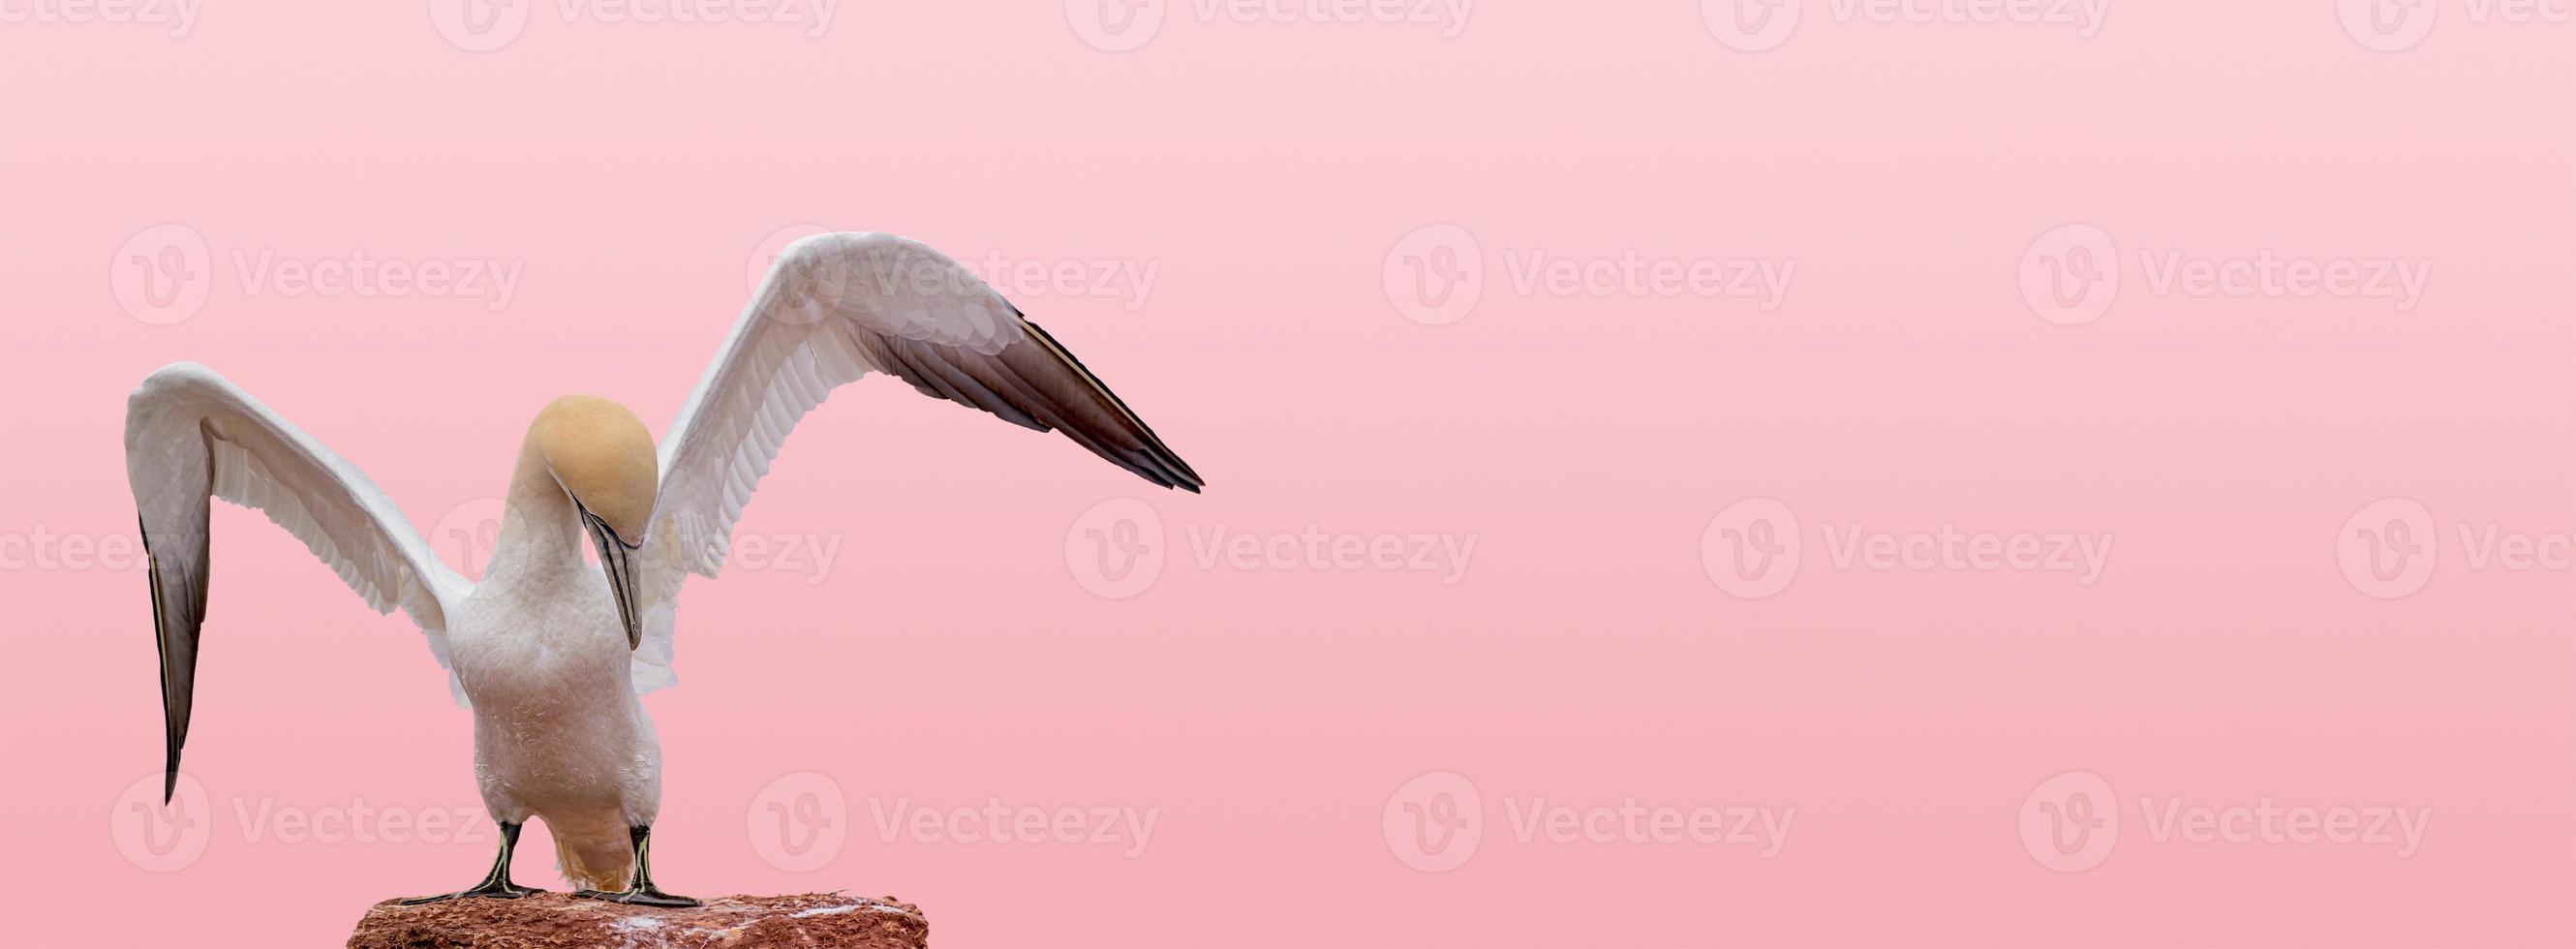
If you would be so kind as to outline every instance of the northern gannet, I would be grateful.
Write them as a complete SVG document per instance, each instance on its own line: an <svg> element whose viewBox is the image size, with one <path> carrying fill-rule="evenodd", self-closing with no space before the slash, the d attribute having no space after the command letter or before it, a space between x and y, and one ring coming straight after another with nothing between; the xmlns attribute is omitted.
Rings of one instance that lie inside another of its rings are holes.
<svg viewBox="0 0 2576 949"><path fill-rule="evenodd" d="M295 535L380 613L400 606L419 626L473 720L479 793L501 832L499 855L474 888L413 901L529 895L509 875L520 826L541 816L555 841L561 872L583 895L641 905L690 906L696 901L660 892L649 875L649 834L659 807L661 751L639 694L670 684L675 598L685 574L717 575L733 524L792 427L835 388L877 370L903 379L921 393L972 406L1036 431L1058 430L1092 452L1158 485L1197 491L1204 481L1066 349L965 268L928 246L892 235L853 233L805 237L782 252L659 446L632 412L604 398L569 395L545 407L528 428L508 489L501 531L483 580L473 583L441 562L394 504L359 470L213 371L185 362L153 372L130 397L126 433L128 471L149 561L166 729L165 802L174 786L190 719L199 638L207 606L209 498L255 507Z"/></svg>

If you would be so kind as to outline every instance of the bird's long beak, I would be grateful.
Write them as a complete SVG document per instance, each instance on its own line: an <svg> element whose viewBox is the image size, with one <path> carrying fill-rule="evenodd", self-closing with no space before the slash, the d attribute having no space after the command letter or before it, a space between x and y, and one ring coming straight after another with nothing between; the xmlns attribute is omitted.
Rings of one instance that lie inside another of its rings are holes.
<svg viewBox="0 0 2576 949"><path fill-rule="evenodd" d="M628 543L601 519L582 507L580 514L585 526L598 546L601 564L610 584L631 651L639 646L642 634L642 620L637 568L633 554L640 549L640 543Z"/></svg>

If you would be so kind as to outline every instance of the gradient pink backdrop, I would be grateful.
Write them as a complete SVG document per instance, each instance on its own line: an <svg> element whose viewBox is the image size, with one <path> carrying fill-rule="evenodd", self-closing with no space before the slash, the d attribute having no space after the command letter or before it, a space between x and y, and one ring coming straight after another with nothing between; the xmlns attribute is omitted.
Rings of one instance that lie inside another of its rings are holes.
<svg viewBox="0 0 2576 949"><path fill-rule="evenodd" d="M800 427L741 529L842 542L830 572L742 569L685 593L677 689L650 697L670 762L656 870L680 893L848 890L918 901L942 946L2527 946L2576 944L2576 575L2476 562L2460 530L2561 538L2576 528L2576 288L2576 28L2432 0L2433 30L2400 50L2368 49L2331 0L2117 2L2100 24L1892 22L1818 1L1776 49L1736 49L1692 1L1481 0L1455 24L1243 20L1171 0L1139 49L1102 50L1091 2L843 2L818 37L795 25L570 22L548 1L503 48L462 50L421 3L213 2L188 25L0 21L0 397L14 462L0 480L0 941L10 945L334 945L371 901L469 884L490 843L293 842L242 814L475 809L468 729L405 618L373 616L283 531L219 505L213 602L188 769L209 802L193 858L129 857L161 746L143 573L132 557L74 556L131 534L120 438L125 393L163 362L207 362L364 467L424 530L498 494L527 416L563 391L607 394L664 427L745 299L745 271L764 239L800 224L906 233L961 256L1154 267L1150 294L1019 297L1211 479L1203 498L1160 493L1076 450L873 381L841 393ZM2157 294L2138 254L2431 262L2421 303ZM2097 583L2054 572L1840 568L1825 536L1943 526L2116 538ZM2141 807L2282 805L2427 809L2420 848L2156 840ZM1796 808L1783 847L1517 839L1506 813L1549 804ZM513 300L290 296L239 277L263 252L288 260L497 258L523 267ZM1538 252L1575 259L1795 261L1784 301L1520 289L1511 262ZM987 803L1155 814L1148 846L887 840L870 809ZM1204 560L1207 537L1304 533L1428 535L1475 543L1461 574ZM2099 320L2056 326L2022 299L2024 251L2066 223L2096 225L2120 244L2121 295ZM2068 771L2101 775L2123 822L2107 860L2060 873L2022 835L2035 788ZM1777 498L1802 524L1799 572L1763 599L1726 589L1714 518L1744 498ZM1457 868L1427 873L1402 859L1401 786L1444 770L1472 782L1482 842ZM2420 503L2439 533L2430 574L2396 588L2346 580L2354 513L2392 496ZM1463 227L1484 277L1471 312L1442 326L1408 319L1406 236L1435 223ZM129 238L173 222L209 245L202 307L131 315ZM1083 512L1141 498L1162 573L1130 599L1094 595ZM817 870L782 869L766 803L836 790L846 842ZM542 845L520 857L521 880L560 888Z"/></svg>

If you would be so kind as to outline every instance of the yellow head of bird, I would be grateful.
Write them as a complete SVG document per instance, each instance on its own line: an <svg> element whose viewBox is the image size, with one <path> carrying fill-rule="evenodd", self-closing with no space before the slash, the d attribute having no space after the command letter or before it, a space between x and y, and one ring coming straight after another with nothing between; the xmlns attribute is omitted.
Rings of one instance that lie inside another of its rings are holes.
<svg viewBox="0 0 2576 949"><path fill-rule="evenodd" d="M582 508L602 521L628 545L641 544L658 493L658 461L651 433L631 411L614 402L593 396L573 395L555 400L541 411L529 429L528 440L560 484Z"/></svg>

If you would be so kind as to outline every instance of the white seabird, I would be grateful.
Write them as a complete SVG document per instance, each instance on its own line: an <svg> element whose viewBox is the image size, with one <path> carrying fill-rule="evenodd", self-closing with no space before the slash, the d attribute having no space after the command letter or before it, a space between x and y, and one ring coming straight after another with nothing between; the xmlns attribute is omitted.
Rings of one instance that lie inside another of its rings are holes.
<svg viewBox="0 0 2576 949"><path fill-rule="evenodd" d="M1060 431L1090 451L1159 485L1197 491L1204 481L1069 352L965 268L924 244L883 234L825 234L798 241L782 253L659 446L630 411L602 398L569 395L545 407L529 427L509 486L501 531L483 580L474 583L444 565L397 508L363 473L213 371L185 362L152 373L130 397L126 434L128 473L149 558L166 726L165 801L174 785L190 719L200 631L206 614L210 497L258 509L299 538L380 613L400 606L420 627L475 721L475 765L482 800L502 831L499 855L481 884L416 903L465 896L514 898L538 891L512 884L508 866L522 824L541 816L555 840L561 872L587 896L646 905L696 905L656 889L649 874L648 835L658 812L662 756L639 694L671 683L673 604L685 574L717 575L736 519L794 424L836 388L874 370L900 377L925 394L973 406L1030 429ZM584 563L584 546L597 553L606 582Z"/></svg>

